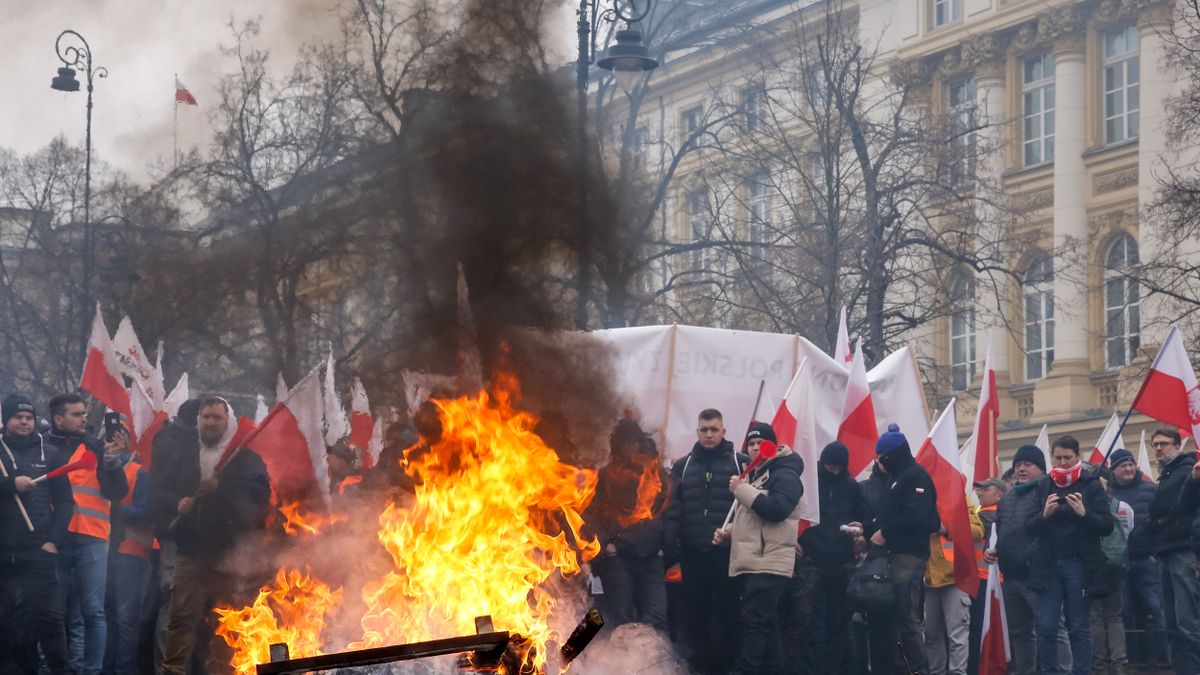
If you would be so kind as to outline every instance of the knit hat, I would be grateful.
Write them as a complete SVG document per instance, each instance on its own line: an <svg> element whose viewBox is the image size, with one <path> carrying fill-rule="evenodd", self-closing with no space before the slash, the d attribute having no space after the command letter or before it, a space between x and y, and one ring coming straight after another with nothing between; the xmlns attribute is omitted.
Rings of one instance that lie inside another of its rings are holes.
<svg viewBox="0 0 1200 675"><path fill-rule="evenodd" d="M820 464L827 465L837 466L844 470L848 470L849 456L847 446L839 441L833 441L825 446L820 455Z"/></svg>
<svg viewBox="0 0 1200 675"><path fill-rule="evenodd" d="M1016 452L1013 458L1013 465L1021 461L1027 461L1036 465L1044 472L1046 471L1046 466L1044 453L1038 446L1027 444L1019 447Z"/></svg>
<svg viewBox="0 0 1200 675"><path fill-rule="evenodd" d="M1126 462L1135 462L1136 460L1129 450L1123 448L1119 448L1112 452L1108 462L1109 468L1114 469Z"/></svg>
<svg viewBox="0 0 1200 675"><path fill-rule="evenodd" d="M898 424L894 423L889 423L887 431L878 438L876 445L876 454L887 454L902 448L911 451L906 438L900 431Z"/></svg>
<svg viewBox="0 0 1200 675"><path fill-rule="evenodd" d="M5 398L0 407L0 413L2 413L2 421L5 426L12 417L21 412L26 412L36 417L35 409L31 400L23 395L14 393Z"/></svg>
<svg viewBox="0 0 1200 675"><path fill-rule="evenodd" d="M747 442L756 439L770 440L773 443L777 443L777 437L771 425L764 422L756 422L751 427L747 434L746 439Z"/></svg>

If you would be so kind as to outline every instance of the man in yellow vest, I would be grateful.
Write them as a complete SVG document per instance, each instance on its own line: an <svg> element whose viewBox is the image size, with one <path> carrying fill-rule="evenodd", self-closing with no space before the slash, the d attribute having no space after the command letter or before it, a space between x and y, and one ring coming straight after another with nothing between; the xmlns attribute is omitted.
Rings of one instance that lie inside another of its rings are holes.
<svg viewBox="0 0 1200 675"><path fill-rule="evenodd" d="M967 675L971 597L955 585L953 544L943 524L940 532L930 535L930 556L926 566L924 597L924 640L930 675ZM976 543L982 539L983 529L976 508L968 504L971 537Z"/></svg>
<svg viewBox="0 0 1200 675"><path fill-rule="evenodd" d="M87 451L96 455L98 467L95 471L76 471L68 474L76 507L58 560L65 600L69 645L72 667L81 675L101 675L107 640L107 622L105 611L110 523L110 502L122 499L129 489L120 462L120 454L128 445L128 436L120 431L111 439L103 441L88 433L86 407L80 394L70 393L56 396L49 403L52 427L45 437L48 452L52 451L67 463L79 460Z"/></svg>
<svg viewBox="0 0 1200 675"><path fill-rule="evenodd" d="M112 605L117 636L112 642L114 649L113 662L115 675L137 675L143 601L150 581L154 538L150 505L150 479L148 470L130 453L123 453L122 459L129 490L121 501L113 505L113 543L119 543L117 551L111 561L111 587L113 592Z"/></svg>

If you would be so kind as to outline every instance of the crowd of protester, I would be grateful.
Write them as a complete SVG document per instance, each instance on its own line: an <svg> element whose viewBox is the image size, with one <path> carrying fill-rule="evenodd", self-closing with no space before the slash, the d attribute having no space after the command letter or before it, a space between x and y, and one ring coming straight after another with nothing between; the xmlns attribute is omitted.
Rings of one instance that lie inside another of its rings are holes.
<svg viewBox="0 0 1200 675"><path fill-rule="evenodd" d="M1076 439L1060 436L1047 454L1032 444L1018 448L1004 476L974 484L977 501L967 507L981 590L972 598L955 583L954 546L937 510L937 489L902 431L894 425L876 441L876 461L861 481L849 473L849 450L837 441L824 447L814 467L777 439L771 425L755 423L738 448L728 438L721 413L709 408L698 415L696 444L667 470L654 439L631 419L618 422L586 521L602 550L587 568L592 593L610 628L637 622L667 634L695 674L978 673L988 565L998 561L1014 675L1127 671L1130 663L1168 667L1181 674L1200 673L1200 530L1200 466L1174 429L1157 429L1150 440L1159 464L1158 482L1141 472L1129 451L1117 449L1104 467L1084 463ZM265 528L272 505L266 466L255 452L235 448L236 419L227 401L211 394L188 401L154 438L152 467L144 467L121 428L91 431L83 397L66 393L49 400L44 420L30 399L13 394L0 403L0 674L218 673L227 661L209 654L215 599L230 596L240 575L228 566L245 534ZM411 489L394 453L404 448L419 454L441 435L436 413L424 408L414 415L410 436L387 444L375 471L362 475L355 449L330 447L329 469L335 487ZM819 493L819 523L802 520L805 475Z"/></svg>

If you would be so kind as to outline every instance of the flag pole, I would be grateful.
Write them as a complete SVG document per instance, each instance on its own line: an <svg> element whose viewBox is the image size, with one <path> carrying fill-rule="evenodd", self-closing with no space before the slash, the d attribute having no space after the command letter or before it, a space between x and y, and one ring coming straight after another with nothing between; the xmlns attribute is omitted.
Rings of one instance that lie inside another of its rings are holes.
<svg viewBox="0 0 1200 675"><path fill-rule="evenodd" d="M173 169L177 171L178 165L178 147L177 130L178 108L178 101L173 97ZM175 74L175 82L172 84L177 88L178 77L176 72Z"/></svg>
<svg viewBox="0 0 1200 675"><path fill-rule="evenodd" d="M759 386L754 407L748 423L746 434L744 435L742 449L743 454L746 453L748 445L748 435L752 427L757 420L757 415L758 409L761 403L761 399L765 385L765 379L762 379Z"/></svg>

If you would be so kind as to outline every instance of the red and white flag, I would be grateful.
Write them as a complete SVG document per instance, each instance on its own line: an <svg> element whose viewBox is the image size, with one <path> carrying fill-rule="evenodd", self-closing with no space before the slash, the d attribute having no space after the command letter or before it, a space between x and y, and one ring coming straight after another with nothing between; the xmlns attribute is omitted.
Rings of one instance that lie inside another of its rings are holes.
<svg viewBox="0 0 1200 675"><path fill-rule="evenodd" d="M813 525L820 523L819 492L816 467L824 444L819 444L812 408L811 395L812 386L809 378L808 357L804 358L796 372L784 398L771 423L779 444L788 446L801 457L806 467L814 467L813 471L805 469L801 477L804 491L801 501L800 518Z"/></svg>
<svg viewBox="0 0 1200 675"><path fill-rule="evenodd" d="M141 463L149 469L152 463L153 439L169 419L168 414L154 403L139 381L135 380L130 390L131 415L130 419L133 433L132 446L133 451L137 453Z"/></svg>
<svg viewBox="0 0 1200 675"><path fill-rule="evenodd" d="M257 425L262 422L269 413L269 408L263 395L260 394L256 396L256 408L253 422Z"/></svg>
<svg viewBox="0 0 1200 675"><path fill-rule="evenodd" d="M964 454L973 458L970 466L966 468L973 477L971 482L981 482L1000 475L998 463L998 431L999 409L996 375L993 367L991 344L989 337L986 355L977 414L971 437L968 441L968 447L964 447Z"/></svg>
<svg viewBox="0 0 1200 675"><path fill-rule="evenodd" d="M348 424L345 413L336 390L335 379L335 362L331 348L327 360L325 373L323 398L324 402L325 440L327 445L332 446L344 438L348 431Z"/></svg>
<svg viewBox="0 0 1200 675"><path fill-rule="evenodd" d="M348 445L364 452L368 449L373 431L374 421L371 414L368 397L360 379L355 378L351 390L351 407ZM371 466L367 463L370 458L368 454L364 454L364 469Z"/></svg>
<svg viewBox="0 0 1200 675"><path fill-rule="evenodd" d="M879 436L876 423L876 416L861 347L860 339L854 350L850 367L842 418L837 437L849 450L849 472L851 476L856 476L871 464L875 455L875 444Z"/></svg>
<svg viewBox="0 0 1200 675"><path fill-rule="evenodd" d="M180 406L190 398L188 375L185 371L181 376L176 385L168 395L166 396L163 407L166 413L173 419L177 416Z"/></svg>
<svg viewBox="0 0 1200 675"><path fill-rule="evenodd" d="M979 675L1005 675L1008 663L1011 659L1008 627L1004 607L1004 603L998 562L990 562L988 566L988 572L981 639L979 664L978 671ZM997 537L996 528L993 528L988 548L995 549Z"/></svg>
<svg viewBox="0 0 1200 675"><path fill-rule="evenodd" d="M917 362L911 348L905 346L887 356L868 372L873 407L875 411L878 433L882 434L890 423L897 423L908 438L925 438L930 431L930 416L925 400L925 392Z"/></svg>
<svg viewBox="0 0 1200 675"><path fill-rule="evenodd" d="M124 315L112 339L113 348L122 372L132 380L142 383L148 396L157 409L161 407L166 393L160 370L150 360L142 347L129 317Z"/></svg>
<svg viewBox="0 0 1200 675"><path fill-rule="evenodd" d="M120 364L117 358L108 332L104 324L99 305L97 305L96 311L88 344L87 353L79 388L90 393L93 397L106 405L109 409L129 417L131 413L129 394L123 383Z"/></svg>
<svg viewBox="0 0 1200 675"><path fill-rule="evenodd" d="M1162 422L1176 426L1184 437L1200 434L1200 393L1194 371L1185 347L1182 334L1177 326L1172 326L1163 344L1155 358L1140 389L1131 406L1135 410Z"/></svg>
<svg viewBox="0 0 1200 675"><path fill-rule="evenodd" d="M1146 442L1146 433L1144 429L1141 432L1139 452L1137 459L1137 466L1142 473L1144 480L1152 480L1153 475Z"/></svg>
<svg viewBox="0 0 1200 675"><path fill-rule="evenodd" d="M329 480L325 446L322 429L322 394L318 370L313 370L301 380L250 434L243 444L258 453L266 464L272 485L281 503L300 501L316 493L328 504L329 496Z"/></svg>
<svg viewBox="0 0 1200 675"><path fill-rule="evenodd" d="M275 401L277 404L283 401L287 398L289 390L283 375L281 371L277 376L276 393Z"/></svg>
<svg viewBox="0 0 1200 675"><path fill-rule="evenodd" d="M977 570L967 502L967 480L960 465L954 409L955 401L951 400L936 422L916 455L916 460L929 474L936 489L938 514L953 545L955 585L972 598L977 594L979 580Z"/></svg>
<svg viewBox="0 0 1200 675"><path fill-rule="evenodd" d="M1053 466L1052 458L1050 450L1050 444L1048 434L1048 425L1044 424L1034 444L1043 452L1047 468Z"/></svg>
<svg viewBox="0 0 1200 675"><path fill-rule="evenodd" d="M848 333L847 314L847 310L845 306L840 308L838 333L835 344L833 357L836 362L848 368L851 367L852 360L854 355L851 349L851 345Z"/></svg>
<svg viewBox="0 0 1200 675"><path fill-rule="evenodd" d="M197 100L184 84L176 77L175 80L175 103L177 104L181 103L194 106L198 105Z"/></svg>
<svg viewBox="0 0 1200 675"><path fill-rule="evenodd" d="M1110 447L1114 450L1126 448L1123 440L1120 436L1120 420L1117 414L1113 413L1105 427L1100 438L1088 459L1089 463L1094 465L1098 465L1104 462ZM1112 445L1115 438L1116 444Z"/></svg>

